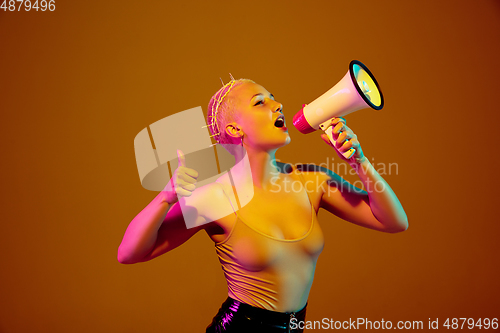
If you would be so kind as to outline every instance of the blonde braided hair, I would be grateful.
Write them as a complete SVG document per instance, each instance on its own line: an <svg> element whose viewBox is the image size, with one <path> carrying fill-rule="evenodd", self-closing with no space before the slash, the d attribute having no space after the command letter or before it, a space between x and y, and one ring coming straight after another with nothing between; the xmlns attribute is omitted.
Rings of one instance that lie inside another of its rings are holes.
<svg viewBox="0 0 500 333"><path fill-rule="evenodd" d="M254 81L247 79L240 79L236 80L232 79L232 80L219 89L212 97L208 105L207 126L216 142L221 144L232 143L232 139L228 137L225 131L225 127L226 123L234 119L234 105L229 97L227 97L231 90L240 85L247 82L251 82L254 83Z"/></svg>

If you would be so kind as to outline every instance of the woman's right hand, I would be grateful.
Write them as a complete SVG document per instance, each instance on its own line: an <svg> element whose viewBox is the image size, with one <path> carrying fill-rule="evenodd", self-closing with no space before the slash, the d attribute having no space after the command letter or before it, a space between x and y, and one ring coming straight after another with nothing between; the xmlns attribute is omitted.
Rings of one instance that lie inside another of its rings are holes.
<svg viewBox="0 0 500 333"><path fill-rule="evenodd" d="M177 149L178 161L178 166L169 182L162 192L164 193L164 199L168 204L172 204L178 201L178 197L186 197L191 196L192 192L196 189L196 185L198 174L196 170L189 168L185 167L185 157L181 151Z"/></svg>

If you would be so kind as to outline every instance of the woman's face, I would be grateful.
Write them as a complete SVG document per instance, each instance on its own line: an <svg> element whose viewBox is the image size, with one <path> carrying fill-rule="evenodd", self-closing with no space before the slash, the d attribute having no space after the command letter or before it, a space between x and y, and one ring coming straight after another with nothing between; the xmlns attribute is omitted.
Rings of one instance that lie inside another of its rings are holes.
<svg viewBox="0 0 500 333"><path fill-rule="evenodd" d="M235 124L240 129L243 136L243 141L246 146L268 150L276 149L289 143L290 139L282 111L282 104L274 100L274 96L268 92L265 88L255 83L250 82L246 82L241 85L236 87L230 94L234 100L235 114L235 121L229 124Z"/></svg>

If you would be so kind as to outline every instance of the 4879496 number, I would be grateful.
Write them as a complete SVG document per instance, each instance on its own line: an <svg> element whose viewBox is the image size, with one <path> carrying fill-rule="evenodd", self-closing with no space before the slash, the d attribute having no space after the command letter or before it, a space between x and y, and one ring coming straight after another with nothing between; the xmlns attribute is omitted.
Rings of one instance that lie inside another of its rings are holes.
<svg viewBox="0 0 500 333"><path fill-rule="evenodd" d="M21 11L22 9L25 11L37 10L46 11L55 11L56 6L55 5L55 0L4 0L0 8L4 11Z"/></svg>
<svg viewBox="0 0 500 333"><path fill-rule="evenodd" d="M488 318L479 318L476 322L474 318L447 318L443 325L445 327L448 329L472 329L476 328L483 329L487 329L491 328L495 330L499 328L498 319L497 317L492 319Z"/></svg>

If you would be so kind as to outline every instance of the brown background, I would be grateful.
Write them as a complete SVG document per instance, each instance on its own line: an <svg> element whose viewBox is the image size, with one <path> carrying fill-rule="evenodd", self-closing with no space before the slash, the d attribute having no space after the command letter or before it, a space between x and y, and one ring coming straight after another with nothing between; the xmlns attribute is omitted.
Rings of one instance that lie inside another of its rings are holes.
<svg viewBox="0 0 500 333"><path fill-rule="evenodd" d="M497 0L467 1L252 1L242 2L174 1L56 1L55 12L0 12L0 85L2 177L0 251L1 255L0 332L202 332L226 296L226 286L210 239L201 233L173 252L147 263L129 266L118 264L115 253L128 223L156 194L141 188L135 162L133 138L145 126L174 113L200 105L205 109L211 95L220 87L219 77L249 77L268 88L283 105L289 125L294 113L335 84L346 73L349 60L360 59L374 72L384 92L387 106L381 111L363 110L347 117L349 126L357 133L367 156L375 163L398 163L398 173L386 176L409 216L410 228L402 234L384 234L352 225L322 211L319 218L328 242L319 261L309 301L308 320L363 318L371 320L444 320L449 317L500 318L498 184L498 115L500 4ZM336 155L315 133L305 136L290 128L292 143L278 152L278 159L291 162L325 163Z"/></svg>

